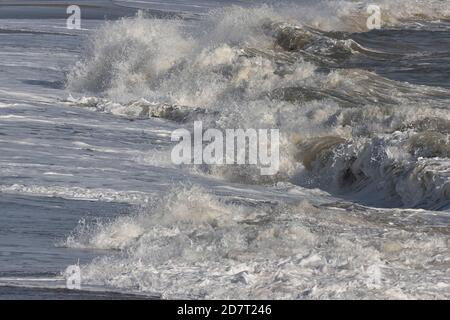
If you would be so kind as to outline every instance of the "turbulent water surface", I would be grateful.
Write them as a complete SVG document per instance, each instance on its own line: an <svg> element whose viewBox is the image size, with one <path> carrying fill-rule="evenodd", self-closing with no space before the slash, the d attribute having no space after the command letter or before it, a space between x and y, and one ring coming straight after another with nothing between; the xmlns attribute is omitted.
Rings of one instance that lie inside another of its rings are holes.
<svg viewBox="0 0 450 320"><path fill-rule="evenodd" d="M438 0L298 1L191 0L187 1L69 1L82 7L82 30L66 29L66 1L0 1L0 298L133 298L364 299L368 298L423 299L450 298L450 3ZM192 129L193 121L202 120L204 127L223 129L232 128L281 129L280 170L275 176L261 176L258 166L175 166L171 160L171 133L178 128ZM66 266L80 264L83 292L65 291ZM382 30L367 31L367 4L377 3L382 9Z"/></svg>

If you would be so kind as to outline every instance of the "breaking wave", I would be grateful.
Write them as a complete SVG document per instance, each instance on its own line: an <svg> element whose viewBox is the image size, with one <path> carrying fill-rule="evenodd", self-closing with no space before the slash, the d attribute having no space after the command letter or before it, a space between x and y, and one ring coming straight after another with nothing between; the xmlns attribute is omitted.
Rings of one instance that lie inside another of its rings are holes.
<svg viewBox="0 0 450 320"><path fill-rule="evenodd" d="M321 206L305 201L289 205L254 204L219 198L199 186L173 188L164 198L155 199L151 205L138 209L128 216L122 216L113 221L88 226L82 222L65 243L67 247L117 250L116 254L96 258L91 264L82 267L83 283L136 292L144 292L164 298L231 299L238 297L248 299L356 299L362 297L399 299L416 298L441 298L447 285L435 280L444 277L448 263L444 255L448 247L448 237L438 231L436 221L431 224L422 218L422 223L413 226L407 221L414 218L414 214L398 212L394 217L391 213L365 208L349 207L341 213L326 206ZM411 261L415 261L419 268L410 265Z"/></svg>
<svg viewBox="0 0 450 320"><path fill-rule="evenodd" d="M280 172L274 176L262 178L256 166L199 166L191 169L194 173L211 175L239 183L288 185L294 189L319 188L342 198L339 203L327 203L314 197L294 203L261 202L218 196L198 186L178 186L167 192L163 198L146 199L129 214L95 224L81 223L63 244L68 247L113 250L112 254L98 258L83 268L83 281L113 288L160 294L162 298L334 299L351 298L447 298L448 283L441 282L448 275L448 211L450 207L450 90L443 87L421 85L387 77L360 65L417 59L406 51L375 48L355 37L353 32L365 32L367 1L320 1L310 5L269 6L247 9L233 7L214 11L197 21L151 19L142 13L134 18L108 23L92 36L89 50L69 75L68 86L72 93L66 104L134 119L163 118L189 128L194 120L203 120L204 127L227 128L280 128ZM442 1L387 1L369 1L382 5L384 24L397 27L412 21L427 21L449 16L449 6ZM169 162L167 152L136 161L155 163ZM413 210L401 208L423 208L437 211ZM126 198L139 199L133 193Z"/></svg>
<svg viewBox="0 0 450 320"><path fill-rule="evenodd" d="M243 183L270 183L289 180L303 186L320 187L337 194L352 194L354 198L373 205L433 208L447 208L450 199L449 160L449 113L450 91L442 88L416 85L388 79L369 71L344 67L354 58L385 60L402 54L369 49L355 41L348 32L323 31L323 26L308 20L308 14L298 15L305 20L287 19L283 9L265 6L254 9L233 7L213 12L201 21L192 24L182 20L160 20L147 18L141 13L136 17L106 24L91 38L91 47L84 60L80 61L69 76L68 87L74 92L90 93L91 97L69 98L68 103L131 118L159 117L187 124L200 118L211 127L226 128L279 128L281 132L281 168L279 174L269 179L259 177L257 168L237 166L199 168L205 172ZM409 1L398 18L420 15L429 17L439 13L434 8L442 2L430 2L430 6L420 6L424 12L414 12L419 6L411 6ZM376 189L380 199L369 197ZM344 6L355 6L350 2L338 2ZM393 9L398 4L388 3Z"/></svg>

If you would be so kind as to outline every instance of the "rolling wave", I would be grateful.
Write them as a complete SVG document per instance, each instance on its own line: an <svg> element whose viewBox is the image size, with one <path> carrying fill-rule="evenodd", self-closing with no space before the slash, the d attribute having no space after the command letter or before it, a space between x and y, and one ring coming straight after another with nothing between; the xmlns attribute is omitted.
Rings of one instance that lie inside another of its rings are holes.
<svg viewBox="0 0 450 320"><path fill-rule="evenodd" d="M187 122L200 119L215 127L267 128L276 127L282 131L282 172L269 180L256 177L255 171L248 168L208 168L207 172L236 181L251 183L266 183L289 180L303 186L318 186L338 194L353 194L354 198L374 205L434 208L448 208L450 182L448 172L448 131L450 91L444 88L418 85L392 80L362 69L349 68L349 63L356 59L388 60L407 54L366 48L353 39L351 33L323 31L300 22L285 21L281 12L267 6L254 9L233 7L213 12L194 26L181 20L151 20L142 13L134 18L107 24L93 36L90 50L69 75L68 86L73 92L91 93L91 97L71 98L69 103L132 118L160 117L179 122ZM374 190L381 191L379 200L370 195Z"/></svg>
<svg viewBox="0 0 450 320"><path fill-rule="evenodd" d="M277 299L360 298L440 298L448 296L448 211L450 207L450 91L443 81L447 58L445 34L439 34L439 44L430 51L417 37L435 36L427 28L439 28L431 20L448 16L448 6L442 1L387 1L375 1L386 8L385 24L396 28L365 32L366 2L326 1L308 5L235 7L212 11L195 21L179 19L163 20L150 18L143 12L135 17L108 23L92 36L89 49L68 76L67 87L73 93L65 102L70 105L133 119L163 118L189 128L193 120L202 120L205 126L220 128L279 128L281 133L280 172L275 176L261 177L256 166L201 166L190 168L192 172L243 184L270 185L284 195L293 195L297 201L254 201L244 198L222 197L198 185L176 187L134 209L131 214L93 224L80 223L62 245L72 248L111 250L111 255L99 257L81 269L88 284L134 292L158 293L163 298L273 298ZM419 70L417 63L440 69L440 76L423 85L406 74L404 68ZM109 194L125 201L138 200L141 194ZM65 194L75 190L58 190Z"/></svg>

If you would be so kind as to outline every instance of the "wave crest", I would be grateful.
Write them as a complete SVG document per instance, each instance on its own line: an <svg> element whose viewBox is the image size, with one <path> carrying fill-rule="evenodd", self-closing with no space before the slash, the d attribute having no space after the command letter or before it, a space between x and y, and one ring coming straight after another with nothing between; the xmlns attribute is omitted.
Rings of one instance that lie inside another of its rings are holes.
<svg viewBox="0 0 450 320"><path fill-rule="evenodd" d="M366 49L343 32L327 32L311 27L307 17L302 22L286 18L282 9L264 6L256 9L230 8L213 12L203 20L192 25L180 20L163 20L147 19L144 15L105 25L92 39L92 50L76 67L69 78L69 88L94 93L98 97L69 99L69 103L132 118L159 117L179 122L203 120L206 126L220 128L281 128L280 156L282 160L280 173L272 177L258 177L256 167L198 168L200 173L206 172L234 181L248 183L271 183L292 179L303 186L308 184L294 176L308 176L306 181L327 185L324 181L334 176L333 186L343 188L338 192L349 191L371 190L371 184L378 184L391 204L407 206L435 207L448 200L444 191L437 196L431 194L445 188L443 172L432 173L440 183L422 183L421 173L413 173L423 159L442 158L440 166L445 168L448 157L448 131L440 130L447 127L450 92L445 89L422 86L391 80L366 70L334 68L354 56L363 56L368 59L390 59L389 54ZM416 200L412 201L407 194L413 185L417 185ZM371 157L376 155L380 162L374 166ZM408 131L428 131L413 136ZM401 158L390 159L391 151ZM389 184L382 185L383 178L389 180ZM408 187L399 187L407 181Z"/></svg>

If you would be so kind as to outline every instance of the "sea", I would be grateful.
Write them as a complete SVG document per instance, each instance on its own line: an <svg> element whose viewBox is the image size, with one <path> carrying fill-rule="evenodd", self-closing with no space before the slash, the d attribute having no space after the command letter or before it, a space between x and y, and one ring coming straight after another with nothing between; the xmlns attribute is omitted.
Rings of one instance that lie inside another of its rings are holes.
<svg viewBox="0 0 450 320"><path fill-rule="evenodd" d="M450 299L450 2L446 0L316 0L282 1L232 0L70 0L0 0L0 299ZM279 170L274 175L262 175L259 164L174 164L172 151L176 143L171 135L180 128L192 133L195 121L201 121L204 129L279 130Z"/></svg>

